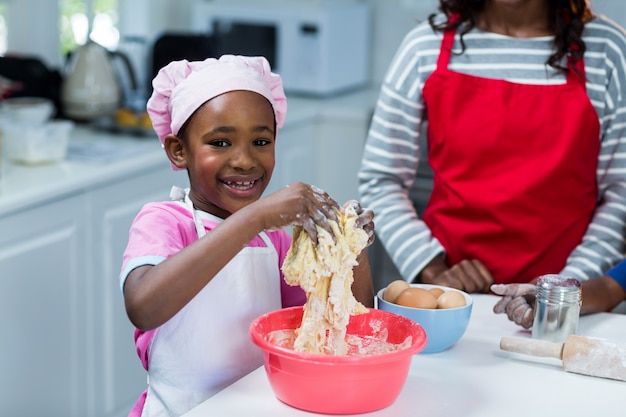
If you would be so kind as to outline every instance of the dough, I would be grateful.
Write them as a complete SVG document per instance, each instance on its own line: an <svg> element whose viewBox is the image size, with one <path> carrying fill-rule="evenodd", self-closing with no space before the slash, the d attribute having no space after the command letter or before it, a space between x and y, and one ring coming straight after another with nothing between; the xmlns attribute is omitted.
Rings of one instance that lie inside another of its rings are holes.
<svg viewBox="0 0 626 417"><path fill-rule="evenodd" d="M365 313L369 310L354 298L351 288L353 281L352 267L357 265L356 257L367 246L368 234L361 228L354 227L358 216L353 207L347 207L344 211L338 213L338 222L330 221L330 225L336 240L336 244L328 232L318 227L318 244L315 245L307 233L300 227L294 227L293 240L282 267L286 282L291 285L300 285L307 295L301 326L296 331L295 350L304 352L343 355L347 354L347 344L345 340L346 330L350 315Z"/></svg>

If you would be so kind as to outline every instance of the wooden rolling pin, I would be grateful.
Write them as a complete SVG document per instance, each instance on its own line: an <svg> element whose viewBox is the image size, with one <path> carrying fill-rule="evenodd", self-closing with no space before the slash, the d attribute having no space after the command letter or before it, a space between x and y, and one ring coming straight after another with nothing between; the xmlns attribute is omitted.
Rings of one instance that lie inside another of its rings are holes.
<svg viewBox="0 0 626 417"><path fill-rule="evenodd" d="M626 346L621 346L609 340L572 335L563 343L556 343L542 340L505 337L501 339L500 346L502 350L534 356L560 359L564 370L570 372L597 377L626 381Z"/></svg>

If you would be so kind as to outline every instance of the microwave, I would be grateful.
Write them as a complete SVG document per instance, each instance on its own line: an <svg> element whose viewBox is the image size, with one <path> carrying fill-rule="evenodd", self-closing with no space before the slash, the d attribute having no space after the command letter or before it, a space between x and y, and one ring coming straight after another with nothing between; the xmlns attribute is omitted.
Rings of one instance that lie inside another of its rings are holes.
<svg viewBox="0 0 626 417"><path fill-rule="evenodd" d="M286 93L319 96L332 95L363 86L369 82L371 38L371 15L369 2L357 0L310 0L306 1L282 0L198 0L192 6L191 30L211 37L215 55L230 54L266 57L272 66L272 71L281 75Z"/></svg>

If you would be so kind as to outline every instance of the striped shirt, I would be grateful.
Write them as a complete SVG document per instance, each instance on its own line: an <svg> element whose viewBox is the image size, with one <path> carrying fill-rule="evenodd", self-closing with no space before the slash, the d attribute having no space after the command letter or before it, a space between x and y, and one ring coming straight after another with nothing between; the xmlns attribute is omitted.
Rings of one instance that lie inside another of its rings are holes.
<svg viewBox="0 0 626 417"><path fill-rule="evenodd" d="M446 252L417 214L408 194L415 178L419 162L422 126L427 121L423 117L425 108L422 92L425 81L435 69L443 35L432 30L428 22L422 22L406 35L390 65L382 84L366 143L359 178L359 190L362 204L376 212L377 235L404 278L410 281L438 254ZM586 47L584 58L587 81L587 94L598 115L601 127L597 174L598 188L597 208L582 241L570 255L562 273L583 280L603 275L606 271L624 257L626 224L626 32L613 22L599 15L585 26L583 37ZM515 38L474 29L464 36L466 50L461 54L452 54L449 68L454 71L487 78L502 79L523 84L557 84L566 82L565 75L544 64L553 50L552 37ZM457 53L462 50L457 31L454 48Z"/></svg>

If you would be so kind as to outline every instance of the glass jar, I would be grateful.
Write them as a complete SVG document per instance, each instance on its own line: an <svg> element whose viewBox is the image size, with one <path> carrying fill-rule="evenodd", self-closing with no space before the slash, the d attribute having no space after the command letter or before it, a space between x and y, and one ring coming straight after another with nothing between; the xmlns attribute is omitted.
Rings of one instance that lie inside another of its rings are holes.
<svg viewBox="0 0 626 417"><path fill-rule="evenodd" d="M556 342L565 342L568 336L576 333L582 301L582 290L580 282L576 279L555 274L550 274L539 277L537 283L535 315L532 330L532 338Z"/></svg>

